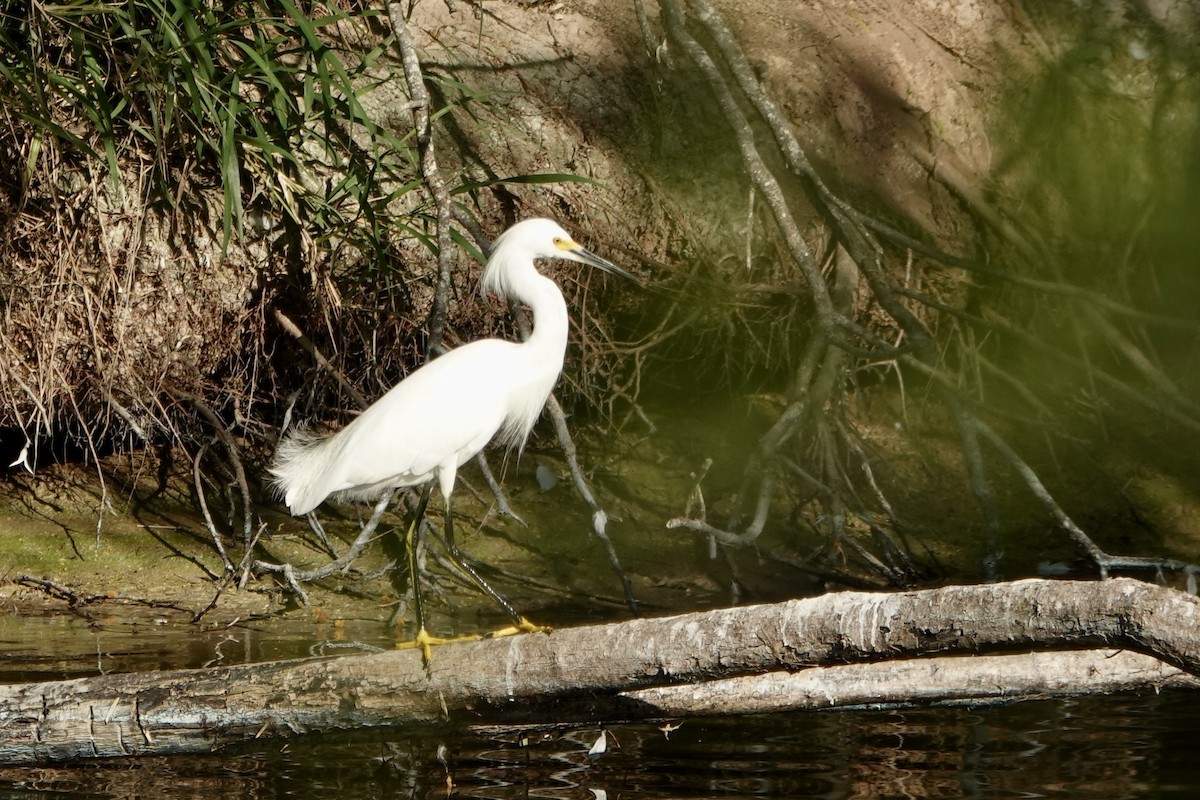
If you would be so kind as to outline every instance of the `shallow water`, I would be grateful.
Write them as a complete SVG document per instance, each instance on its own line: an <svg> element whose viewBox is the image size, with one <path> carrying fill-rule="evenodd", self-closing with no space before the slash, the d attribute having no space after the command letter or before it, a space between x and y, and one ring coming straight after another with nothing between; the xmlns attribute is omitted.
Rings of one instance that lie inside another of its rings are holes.
<svg viewBox="0 0 1200 800"><path fill-rule="evenodd" d="M152 758L45 769L19 769L0 771L0 789L7 798L69 793L103 796L182 797L212 791L223 797L445 797L451 779L453 796L488 798L563 797L567 798L784 796L821 798L1002 797L1142 798L1195 796L1200 786L1200 769L1195 758L1197 702L1177 695L1031 703L987 710L925 710L896 713L812 713L732 719L688 720L669 736L653 725L617 726L609 731L608 752L594 760L587 755L599 731L579 730L560 735L535 736L525 745L517 733L498 735L466 731L409 733L398 731L357 738L314 737L262 743L227 754L201 757ZM437 756L441 745L447 749L445 764Z"/></svg>
<svg viewBox="0 0 1200 800"><path fill-rule="evenodd" d="M601 733L597 728L535 733L478 729L410 729L256 742L212 756L133 759L50 768L0 769L0 797L85 796L303 798L447 797L452 796L488 798L564 797L568 798L780 796L826 798L1001 797L1144 798L1196 796L1200 789L1200 699L1186 694L1148 694L1030 703L1000 708L920 710L897 712L819 712L739 718L690 719L671 732L646 723L610 727L604 755L587 755ZM241 626L205 633L125 619L36 618L0 616L0 650L5 681L46 680L118 670L239 663L303 655L321 644L312 625ZM365 627L349 634L378 635L375 644L386 644L383 626Z"/></svg>

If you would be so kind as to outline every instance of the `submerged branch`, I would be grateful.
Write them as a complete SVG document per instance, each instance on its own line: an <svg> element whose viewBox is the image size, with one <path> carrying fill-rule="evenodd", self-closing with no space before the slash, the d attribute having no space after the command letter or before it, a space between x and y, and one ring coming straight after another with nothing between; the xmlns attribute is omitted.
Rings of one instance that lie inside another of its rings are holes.
<svg viewBox="0 0 1200 800"><path fill-rule="evenodd" d="M1095 564L1101 577L1107 577L1112 569L1147 570L1159 572L1166 570L1183 573L1188 577L1189 583L1194 583L1200 572L1200 565L1167 558L1113 556L1103 551L1066 512L1057 502L1035 472L1003 438L983 422L976 420L974 425L979 434L995 448L1018 474L1036 499L1051 513L1060 529L1066 532L1082 553Z"/></svg>
<svg viewBox="0 0 1200 800"><path fill-rule="evenodd" d="M224 445L229 464L234 474L240 495L242 510L242 538L243 554L242 571L238 586L244 586L248 578L248 569L252 553L257 537L253 532L253 505L247 475L241 459L240 450L236 440L217 414L200 397L168 386L167 391L176 398L188 402L214 429L217 439ZM207 517L211 533L215 536L219 535L215 529L211 527L211 517Z"/></svg>
<svg viewBox="0 0 1200 800"><path fill-rule="evenodd" d="M290 564L278 564L261 561L254 561L254 568L261 571L283 574L295 592L298 582L310 582L335 574L345 573L370 542L397 489L384 494L377 502L372 515L349 548L345 553L320 567L309 570L300 571ZM301 591L296 593L303 599L306 595Z"/></svg>
<svg viewBox="0 0 1200 800"><path fill-rule="evenodd" d="M234 566L228 555L223 543L221 535L213 519L208 505L207 498L203 483L203 473L200 466L202 459L210 444L204 443L199 449L193 459L193 479L198 503L213 543L223 563L225 573L231 575L236 571Z"/></svg>
<svg viewBox="0 0 1200 800"><path fill-rule="evenodd" d="M556 397L552 395L547 399L546 408L554 424L556 433L570 469L575 486L582 497L592 510L592 531L603 544L611 564L621 580L627 605L634 614L638 613L638 605L630 579L622 566L615 548L606 531L609 516L596 500L584 478L578 462L577 452L563 410Z"/></svg>
<svg viewBox="0 0 1200 800"><path fill-rule="evenodd" d="M481 451L475 456L475 461L496 502L497 513L501 516L510 518L517 522L523 527L528 527L524 519L514 512L511 507L501 485L495 477L490 467L485 451Z"/></svg>

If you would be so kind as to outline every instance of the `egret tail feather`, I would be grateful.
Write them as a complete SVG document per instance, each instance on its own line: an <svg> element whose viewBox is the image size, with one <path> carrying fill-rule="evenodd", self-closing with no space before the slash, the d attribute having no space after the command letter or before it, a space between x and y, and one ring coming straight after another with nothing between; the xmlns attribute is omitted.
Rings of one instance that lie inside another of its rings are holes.
<svg viewBox="0 0 1200 800"><path fill-rule="evenodd" d="M280 443L269 471L273 477L272 487L277 496L282 496L291 513L296 516L301 516L311 511L323 501L328 494L325 484L340 450L334 436L323 436L301 429L288 433Z"/></svg>

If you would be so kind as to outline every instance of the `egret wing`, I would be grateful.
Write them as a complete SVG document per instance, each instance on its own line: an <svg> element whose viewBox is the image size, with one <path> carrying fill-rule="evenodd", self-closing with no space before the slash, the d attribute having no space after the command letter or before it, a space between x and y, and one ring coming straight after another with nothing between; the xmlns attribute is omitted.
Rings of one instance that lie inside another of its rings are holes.
<svg viewBox="0 0 1200 800"><path fill-rule="evenodd" d="M456 468L484 448L500 428L507 412L504 393L496 388L517 345L499 340L481 340L446 353L405 378L338 435L346 438L340 461L338 487L330 491L343 491L384 483L394 486L415 485L430 479L437 467L451 462Z"/></svg>

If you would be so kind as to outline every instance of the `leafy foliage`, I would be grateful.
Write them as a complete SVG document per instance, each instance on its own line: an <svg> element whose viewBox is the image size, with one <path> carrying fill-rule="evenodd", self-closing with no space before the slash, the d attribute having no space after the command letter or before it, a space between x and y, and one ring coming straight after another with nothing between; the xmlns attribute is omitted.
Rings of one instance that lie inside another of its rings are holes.
<svg viewBox="0 0 1200 800"><path fill-rule="evenodd" d="M208 434L193 422L196 402L217 410L253 407L276 378L263 361L271 349L262 307L286 285L305 274L310 303L328 310L386 280L405 288L411 276L367 267L393 261L398 241L420 227L421 203L405 197L420 184L408 128L367 108L406 111L401 102L366 102L391 74L383 59L391 40L372 29L372 11L300 6L292 0L134 0L120 3L68 0L55 4L0 4L0 280L5 328L0 331L0 430L22 429L26 438L82 443L94 456L102 444L127 436L144 443L169 430L180 443Z"/></svg>
<svg viewBox="0 0 1200 800"><path fill-rule="evenodd" d="M0 29L0 96L11 114L30 125L41 144L27 154L32 162L45 147L45 141L106 161L113 187L123 186L122 169L148 170L152 199L173 206L196 184L214 183L222 188L225 241L244 224L246 198L257 199L322 237L348 234L349 222L366 213L374 184L390 178L402 193L412 187L413 155L406 142L370 117L360 99L373 87L371 72L384 50L380 44L346 58L330 45L355 17L351 12L336 10L311 18L290 0L214 4L200 0L137 0L125 4L70 0L59 4L8 5ZM331 164L345 167L340 175L327 175Z"/></svg>

